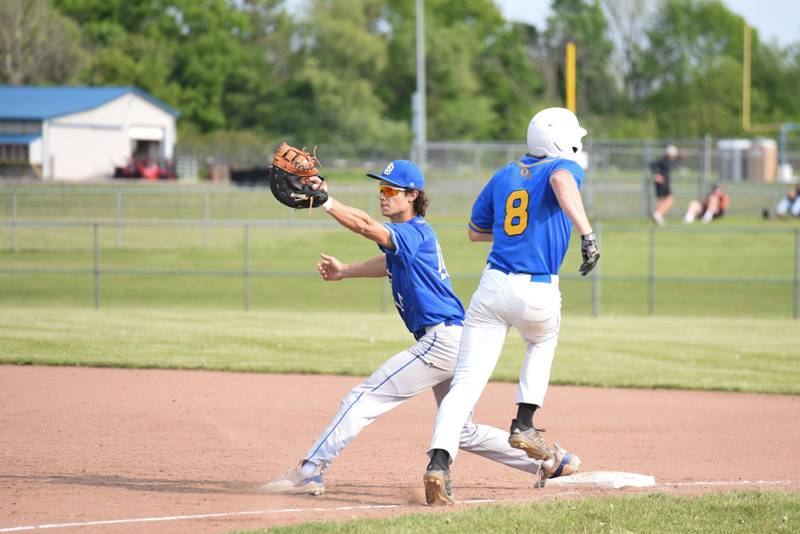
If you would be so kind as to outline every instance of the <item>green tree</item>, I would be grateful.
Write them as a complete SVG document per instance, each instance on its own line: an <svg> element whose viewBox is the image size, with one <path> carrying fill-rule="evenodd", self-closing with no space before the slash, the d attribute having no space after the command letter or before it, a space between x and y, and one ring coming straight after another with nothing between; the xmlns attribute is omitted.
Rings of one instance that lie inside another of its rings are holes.
<svg viewBox="0 0 800 534"><path fill-rule="evenodd" d="M528 52L526 36L531 27L506 23L493 3L488 0L437 1L426 1L426 46L428 138L436 140L467 139L518 139L523 135L531 114L540 98L542 78L537 65ZM411 97L416 88L416 74L415 12L413 2L391 1L387 16L391 73L379 86L378 91L387 101L392 112L409 120L411 113Z"/></svg>
<svg viewBox="0 0 800 534"><path fill-rule="evenodd" d="M715 135L734 135L739 133L741 122L742 38L743 19L730 11L718 0L666 0L648 32L648 46L637 58L642 75L640 95L645 105L657 118L659 134L663 136L699 136L709 132Z"/></svg>
<svg viewBox="0 0 800 534"><path fill-rule="evenodd" d="M78 27L74 22L50 7L46 0L1 0L0 6L0 82L16 85L27 84L68 83L73 81L85 57L79 43L80 39Z"/></svg>
<svg viewBox="0 0 800 534"><path fill-rule="evenodd" d="M556 87L556 95L565 95L565 50L567 42L574 42L577 50L576 57L576 105L578 113L603 114L619 109L620 99L619 85L611 73L611 60L614 48L608 37L608 24L603 11L598 1L576 0L554 0L552 4L552 14L548 19L548 24L544 36L549 61L547 66L550 70L548 95L552 98Z"/></svg>
<svg viewBox="0 0 800 534"><path fill-rule="evenodd" d="M155 0L128 2L121 0L53 0L62 11L79 23L84 32L87 47L92 53L92 60L81 76L90 84L137 85L180 109L184 116L203 130L211 130L227 126L227 116L224 110L224 96L228 77L248 59L241 43L250 30L249 20L241 8L247 3L234 5L224 0L173 0L166 2Z"/></svg>
<svg viewBox="0 0 800 534"><path fill-rule="evenodd" d="M302 144L323 143L338 145L339 154L348 149L362 151L375 149L394 153L409 146L409 127L407 121L389 119L385 104L374 89L378 79L383 78L388 67L387 40L381 27L384 8L381 0L317 0L311 5L307 18L298 22L299 26L295 39L299 43L297 52L292 56L296 60L289 77L285 99L280 109L276 110L276 122L291 126L294 139Z"/></svg>

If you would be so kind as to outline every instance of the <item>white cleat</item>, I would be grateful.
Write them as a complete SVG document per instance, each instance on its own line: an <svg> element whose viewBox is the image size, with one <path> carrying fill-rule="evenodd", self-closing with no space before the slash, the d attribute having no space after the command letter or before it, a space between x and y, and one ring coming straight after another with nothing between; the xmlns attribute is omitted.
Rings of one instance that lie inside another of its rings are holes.
<svg viewBox="0 0 800 534"><path fill-rule="evenodd" d="M262 492L274 494L293 495L301 495L305 494L317 496L321 495L325 492L325 488L322 473L309 476L304 475L299 467L288 471L284 478L266 483L259 488Z"/></svg>
<svg viewBox="0 0 800 534"><path fill-rule="evenodd" d="M580 458L576 455L568 452L556 443L552 450L553 458L550 460L542 463L539 473L540 479L535 486L540 488L545 486L546 480L564 476L569 476L578 472L581 462Z"/></svg>

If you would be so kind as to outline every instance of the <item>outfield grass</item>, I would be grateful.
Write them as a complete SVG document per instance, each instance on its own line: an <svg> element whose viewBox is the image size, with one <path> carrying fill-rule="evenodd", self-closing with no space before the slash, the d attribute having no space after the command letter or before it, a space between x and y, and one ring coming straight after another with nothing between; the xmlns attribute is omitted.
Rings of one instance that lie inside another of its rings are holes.
<svg viewBox="0 0 800 534"><path fill-rule="evenodd" d="M215 369L228 371L368 375L392 355L412 344L412 339L395 315L336 312L257 312L123 309L101 310L0 308L0 363L161 368ZM615 317L595 318L575 316L565 317L550 383L616 387L669 388L800 394L800 361L797 357L797 324L791 321L746 319L700 318L695 319ZM512 331L494 375L493 379L516 382L524 350L523 341Z"/></svg>
<svg viewBox="0 0 800 534"><path fill-rule="evenodd" d="M800 492L726 492L693 497L678 497L655 493L644 495L562 500L540 504L483 506L438 513L415 513L389 519L366 519L341 522L310 522L292 526L271 528L268 532L293 534L322 532L353 533L389 532L396 533L439 532L443 533L482 532L670 532L798 532L800 528Z"/></svg>

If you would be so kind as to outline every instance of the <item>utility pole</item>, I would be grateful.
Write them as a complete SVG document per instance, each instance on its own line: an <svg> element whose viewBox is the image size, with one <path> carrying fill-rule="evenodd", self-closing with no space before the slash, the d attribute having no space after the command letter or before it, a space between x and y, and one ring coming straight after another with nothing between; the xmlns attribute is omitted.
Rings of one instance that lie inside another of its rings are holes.
<svg viewBox="0 0 800 534"><path fill-rule="evenodd" d="M425 165L427 152L426 151L426 93L425 60L425 36L424 13L424 0L416 0L416 55L417 67L416 114L415 118L417 153L417 163L421 168Z"/></svg>

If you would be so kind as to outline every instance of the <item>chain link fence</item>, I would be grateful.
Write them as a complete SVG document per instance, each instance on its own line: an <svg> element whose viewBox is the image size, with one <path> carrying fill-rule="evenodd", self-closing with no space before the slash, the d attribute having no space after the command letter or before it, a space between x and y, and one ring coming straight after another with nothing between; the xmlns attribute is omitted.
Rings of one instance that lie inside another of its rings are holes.
<svg viewBox="0 0 800 534"><path fill-rule="evenodd" d="M343 253L348 262L377 253L372 245L349 235L330 220L297 219L280 221L146 221L131 222L17 221L15 242L10 242L11 221L0 221L0 237L6 245L0 251L0 305L118 306L200 306L213 308L270 309L335 309L389 312L393 305L385 279L354 280L343 284L312 283L307 279L319 277L313 267L320 247ZM578 247L576 238L562 268L561 285L566 311L586 314L785 317L800 317L800 228L761 229L724 227L658 228L596 221L603 259L589 277L577 276ZM476 286L488 248L466 243L462 224L435 223L458 294L466 298Z"/></svg>
<svg viewBox="0 0 800 534"><path fill-rule="evenodd" d="M193 302L211 306L280 308L328 306L296 280L317 274L292 259L293 249L285 243L297 238L313 247L337 239L331 223L305 211L296 212L279 205L265 189L224 185L178 183L0 183L0 303L44 302L63 291L68 302L81 306L91 294L95 305L164 305ZM598 271L584 280L566 273L562 280L566 310L596 314L692 314L774 316L798 316L798 272L800 268L800 228L780 226L752 228L711 227L685 228L677 223L658 230L639 223L651 213L653 194L649 165L672 142L682 153L672 178L676 200L672 215L676 223L689 200L702 196L711 184L720 180L733 201L727 211L743 220L760 218L762 208L771 209L789 188L788 184L725 180L716 143L707 138L654 141L587 141L589 163L583 190L584 201L602 236L604 256ZM461 244L466 220L476 195L496 169L524 154L523 143L428 143L425 168L431 205L428 213L443 240L443 248L460 258L467 253ZM333 196L378 218L375 183L363 178L363 171L380 171L385 162L370 157L327 161ZM357 281L345 288L346 299L330 294L342 306L363 310L392 308L385 282ZM466 298L477 283L477 270L451 269L459 294ZM800 169L800 152L789 152L787 160ZM477 266L485 259L485 249L470 260ZM281 294L289 288L294 298ZM576 272L566 265L563 273ZM56 279L69 279L67 286Z"/></svg>
<svg viewBox="0 0 800 534"><path fill-rule="evenodd" d="M676 203L670 215L677 220L691 200L702 198L714 182L721 182L732 200L728 213L758 217L764 209L771 210L791 186L785 183L733 179L729 162L732 152L719 149L710 137L701 139L637 140L588 140L585 149L589 160L583 190L584 201L591 216L606 219L648 217L655 205L650 163L661 156L667 143L679 147L680 157L672 175L672 187ZM193 220L268 219L290 217L284 211L250 189L218 184L201 185L150 183L105 183L101 185L82 185L0 182L0 219L23 220L40 219L128 220L157 219ZM427 144L424 169L436 210L447 215L465 214L482 186L497 169L524 154L525 144L505 142L432 142ZM367 153L360 158L338 159L326 157L326 170L335 174L330 184L336 195L371 200L375 185L363 178L364 171L379 172L387 160ZM736 152L740 169L758 169L757 152ZM788 163L800 170L800 151L790 151L784 154ZM359 207L372 210L374 203L370 200Z"/></svg>
<svg viewBox="0 0 800 534"><path fill-rule="evenodd" d="M611 218L649 217L654 205L654 192L650 164L663 155L665 148L669 143L677 146L680 155L671 177L675 204L673 215L685 208L690 200L703 198L713 184L719 182L733 200L728 212L738 214L760 215L763 209L771 209L791 186L768 177L768 181L758 180L756 170L763 165L764 153L754 149L733 151L722 148L710 137L699 139L627 140L588 140L584 148L589 160L583 188L584 201L589 212L596 217ZM456 180L481 185L499 168L523 155L527 147L522 143L449 143L431 142L426 147L426 176L430 176L436 181ZM793 168L800 169L800 151L790 151L785 154L786 160ZM747 177L746 173L734 174L730 162L731 158L738 158L739 168L751 171L752 177ZM775 165L777 165L777 153L771 153Z"/></svg>

